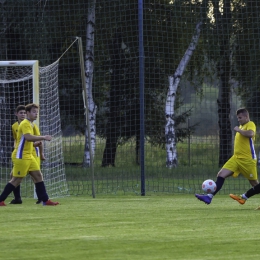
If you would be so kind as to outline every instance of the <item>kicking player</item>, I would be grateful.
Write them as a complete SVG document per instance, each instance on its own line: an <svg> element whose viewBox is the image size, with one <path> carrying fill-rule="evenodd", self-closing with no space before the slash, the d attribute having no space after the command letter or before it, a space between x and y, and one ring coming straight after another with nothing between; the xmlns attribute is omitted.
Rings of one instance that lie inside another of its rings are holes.
<svg viewBox="0 0 260 260"><path fill-rule="evenodd" d="M0 196L0 206L6 206L4 201L13 190L21 183L23 179L28 173L32 176L35 181L36 194L40 200L42 200L43 205L52 206L58 205L60 203L51 201L48 196L40 169L40 166L32 155L33 149L33 142L41 141L45 140L51 142L52 136L48 135L42 136L38 136L34 135L34 126L33 121L37 119L39 106L35 104L28 104L25 108L27 118L22 121L18 127L17 140L15 148L12 154L13 168L13 174L12 178L6 185L3 191Z"/></svg>
<svg viewBox="0 0 260 260"><path fill-rule="evenodd" d="M239 172L246 178L247 178L252 187L256 186L259 182L258 183L257 170L257 159L255 150L254 145L256 131L256 127L254 122L250 121L249 114L245 108L240 108L242 109L238 109L236 113L238 121L240 125L235 127L234 130L236 132L234 144L234 155L226 162L222 168L218 173L216 183L217 187L216 191L212 194L203 195L199 194L195 194L196 198L207 204L211 203L212 199L218 192L222 187L226 178L233 175L237 176Z"/></svg>

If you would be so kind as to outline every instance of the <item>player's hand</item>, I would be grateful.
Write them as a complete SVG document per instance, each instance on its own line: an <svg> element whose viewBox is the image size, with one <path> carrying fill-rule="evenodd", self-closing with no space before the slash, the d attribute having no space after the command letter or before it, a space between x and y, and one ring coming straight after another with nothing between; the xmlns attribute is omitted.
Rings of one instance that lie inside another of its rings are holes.
<svg viewBox="0 0 260 260"><path fill-rule="evenodd" d="M51 141L52 137L53 136L47 135L45 137L44 135L44 140L49 141Z"/></svg>
<svg viewBox="0 0 260 260"><path fill-rule="evenodd" d="M42 145L42 142L41 141L37 141L33 143L34 148L35 147L38 147Z"/></svg>
<svg viewBox="0 0 260 260"><path fill-rule="evenodd" d="M239 132L240 128L237 126L235 126L234 129L234 131Z"/></svg>
<svg viewBox="0 0 260 260"><path fill-rule="evenodd" d="M45 154L40 154L40 158L42 161L46 160L45 156L43 155Z"/></svg>

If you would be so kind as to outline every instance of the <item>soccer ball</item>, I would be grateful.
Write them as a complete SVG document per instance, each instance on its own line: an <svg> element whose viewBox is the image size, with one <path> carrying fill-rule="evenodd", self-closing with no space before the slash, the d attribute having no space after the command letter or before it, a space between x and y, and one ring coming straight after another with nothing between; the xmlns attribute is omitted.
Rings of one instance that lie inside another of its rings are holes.
<svg viewBox="0 0 260 260"><path fill-rule="evenodd" d="M217 187L215 182L213 180L209 179L205 180L202 184L202 190L207 193L214 193Z"/></svg>

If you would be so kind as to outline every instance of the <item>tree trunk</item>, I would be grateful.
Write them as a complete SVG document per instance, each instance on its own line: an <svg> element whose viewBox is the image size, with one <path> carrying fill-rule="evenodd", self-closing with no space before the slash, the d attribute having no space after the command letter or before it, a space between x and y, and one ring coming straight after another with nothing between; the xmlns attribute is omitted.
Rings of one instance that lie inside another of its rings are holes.
<svg viewBox="0 0 260 260"><path fill-rule="evenodd" d="M220 13L219 8L219 2L214 0L214 12L216 19L216 24L218 39L219 46L220 50L219 54L220 60L217 67L219 82L219 96L217 102L218 106L219 126L219 165L220 167L231 157L232 153L232 136L230 116L231 106L231 89L229 83L231 67L230 60L231 59L230 46L229 38L231 37L231 33L228 28L231 28L231 8L230 1L224 1L223 14Z"/></svg>
<svg viewBox="0 0 260 260"><path fill-rule="evenodd" d="M106 144L105 149L103 154L102 167L106 167L110 165L115 167L115 159L118 139L120 136L120 126L117 125L120 124L120 119L122 118L121 113L121 105L120 98L122 94L121 89L124 83L123 79L121 77L121 69L125 67L125 62L124 58L121 54L122 46L122 37L121 33L116 31L113 38L112 42L109 47L111 63L111 68L110 91L109 100L108 104L109 110L107 114L107 119L108 121L106 127Z"/></svg>
<svg viewBox="0 0 260 260"><path fill-rule="evenodd" d="M166 122L165 128L166 150L167 155L166 160L166 167L171 168L177 166L177 156L176 143L174 115L174 106L176 93L181 77L195 50L199 39L201 30L202 22L200 22L196 25L196 29L189 46L179 64L173 76L169 76L169 87L167 95L165 110Z"/></svg>
<svg viewBox="0 0 260 260"><path fill-rule="evenodd" d="M93 1L88 11L87 32L85 64L85 70L86 90L88 101L87 99L89 118L88 122L90 129L90 137L88 129L86 129L85 134L85 147L84 152L83 167L90 167L91 161L90 150L92 153L92 157L94 158L96 143L96 129L95 125L96 119L96 106L93 99L92 92L93 73L94 67L94 37L95 15L95 0ZM89 138L91 138L91 147L89 147Z"/></svg>

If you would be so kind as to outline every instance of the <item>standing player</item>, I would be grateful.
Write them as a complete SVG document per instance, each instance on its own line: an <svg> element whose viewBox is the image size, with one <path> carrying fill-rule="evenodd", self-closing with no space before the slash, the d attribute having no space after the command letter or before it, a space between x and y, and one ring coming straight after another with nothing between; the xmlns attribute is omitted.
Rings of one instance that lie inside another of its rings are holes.
<svg viewBox="0 0 260 260"><path fill-rule="evenodd" d="M240 108L242 109L238 109L236 113L238 121L240 125L235 127L234 130L236 132L234 144L234 154L224 165L222 169L218 172L217 177L216 183L217 187L216 191L212 194L203 195L195 194L196 197L207 204L210 204L214 195L216 195L223 185L226 178L232 175L236 176L241 172L245 178L247 178L252 187L256 186L259 182L257 176L257 159L254 146L255 137L256 129L254 122L250 121L249 114L245 108Z"/></svg>
<svg viewBox="0 0 260 260"><path fill-rule="evenodd" d="M35 185L37 196L41 201L42 199L43 205L54 206L59 204L58 202L54 202L50 200L48 196L40 169L40 165L36 161L36 159L32 156L33 146L33 142L41 141L45 140L50 142L52 138L50 135L38 136L34 135L33 127L34 129L33 121L37 119L39 107L35 104L29 104L25 107L27 118L22 121L18 127L17 140L15 148L12 154L13 168L13 174L12 178L6 185L3 191L0 196L0 206L7 206L4 202L10 193L21 183L23 179L28 173L32 176L35 181Z"/></svg>
<svg viewBox="0 0 260 260"><path fill-rule="evenodd" d="M20 105L16 108L16 112L15 114L17 117L17 122L15 122L12 126L12 133L14 140L14 149L15 147L16 142L17 138L17 134L19 125L26 117L25 105ZM33 154L33 155L40 166L41 160L45 160L45 157L43 153L43 147L42 142L41 142L37 141L39 142L34 142L33 147L34 145ZM14 198L10 203L11 204L22 204L20 188L20 185L19 185L13 190ZM34 135L40 135L40 133L39 129L35 124L34 126ZM41 203L41 200L38 199L36 203L37 204ZM12 171L11 173L11 179L12 177Z"/></svg>
<svg viewBox="0 0 260 260"><path fill-rule="evenodd" d="M12 133L14 141L14 148L15 148L17 137L18 128L20 123L25 119L26 115L25 107L24 105L20 105L16 108L15 112L16 118L17 116L17 120L12 126ZM14 198L10 203L11 204L22 204L22 202L20 192L20 185L19 185L13 190ZM11 173L11 179L12 177L12 171Z"/></svg>

